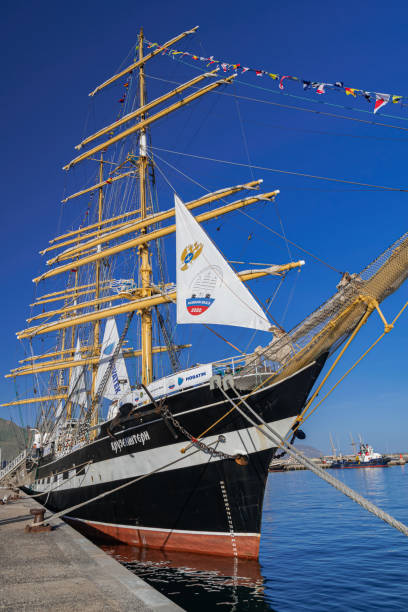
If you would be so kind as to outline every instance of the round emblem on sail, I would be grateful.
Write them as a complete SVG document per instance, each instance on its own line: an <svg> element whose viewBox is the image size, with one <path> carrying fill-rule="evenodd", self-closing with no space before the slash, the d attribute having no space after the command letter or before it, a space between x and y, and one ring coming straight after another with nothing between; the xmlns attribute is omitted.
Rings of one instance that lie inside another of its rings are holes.
<svg viewBox="0 0 408 612"><path fill-rule="evenodd" d="M194 316L199 316L208 310L215 300L215 294L216 288L220 286L222 281L222 269L218 266L208 266L195 276L191 285L192 296L186 299L186 307L189 313Z"/></svg>
<svg viewBox="0 0 408 612"><path fill-rule="evenodd" d="M203 244L196 242L193 244L191 244L185 247L181 255L181 261L183 265L180 269L183 271L187 270L189 264L197 258L201 253L203 249Z"/></svg>
<svg viewBox="0 0 408 612"><path fill-rule="evenodd" d="M113 351L115 346L115 343L113 342L106 346L103 352L104 355L108 355L112 354Z"/></svg>

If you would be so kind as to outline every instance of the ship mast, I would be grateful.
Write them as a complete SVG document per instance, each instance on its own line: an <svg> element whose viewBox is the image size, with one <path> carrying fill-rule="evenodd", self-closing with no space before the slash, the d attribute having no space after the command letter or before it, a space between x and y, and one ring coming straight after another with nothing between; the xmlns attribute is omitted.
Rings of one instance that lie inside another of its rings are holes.
<svg viewBox="0 0 408 612"><path fill-rule="evenodd" d="M141 380L144 385L148 384L153 380L152 363L152 319L151 306L141 310L141 329L142 351L142 373ZM146 196L147 164L148 166L146 135L146 129L142 128L140 132L139 145L139 156L138 160L139 172L140 198L140 219L145 219L147 215ZM138 248L140 267L140 277L142 290L141 297L149 297L151 294L151 273L152 271L150 263L148 242L144 242ZM143 57L143 28L141 28L139 38L139 78L140 107L145 107L145 83ZM145 120L146 115L143 112L140 116L140 123ZM146 234L147 228L145 227L141 229L141 235Z"/></svg>
<svg viewBox="0 0 408 612"><path fill-rule="evenodd" d="M68 272L75 271L75 286L43 295L36 300L33 307L63 301L63 306L48 309L26 320L35 321L35 325L17 333L19 340L62 330L60 350L35 356L21 362L22 366L12 370L6 377L13 377L68 370L68 384L57 389L53 399L68 399L66 416L70 418L73 413L72 403L67 393L74 368L90 368L92 373L91 404L86 416L87 423L93 428L98 424L98 403L97 375L101 349L101 320L136 311L141 321L141 339L137 350L124 350L123 357L139 357L141 361L140 381L147 386L153 379L153 354L168 351L168 346L152 346L152 309L162 304L175 303L177 294L171 282L163 292L152 283L151 250L149 243L175 233L176 225L170 221L175 217L175 208L153 213L148 205L148 187L150 159L147 148L147 128L154 123L188 105L220 87L233 83L236 74L220 78L216 69L201 74L147 103L144 66L146 62L197 29L193 28L164 43L159 49L144 55L143 45L144 39L143 28L139 33L137 58L134 63L96 88L91 96L126 74L138 71L139 107L125 115L119 120L88 136L75 148L79 150L107 133L108 139L88 149L64 166L66 171L88 158L99 162L98 183L67 196L63 201L67 202L84 194L98 191L97 217L94 222L53 238L41 253L58 250L58 254L45 262L52 268L33 280L37 283L48 278ZM127 291L112 292L108 282L103 279L103 260L137 248L139 276L137 288ZM107 186L122 179L131 180L138 180L140 207L104 220L104 202ZM111 146L133 134L139 134L137 163L129 170L116 174L129 161L129 157L104 179L105 156ZM273 200L280 191L276 190L258 195L252 194L197 215L195 219L200 223L265 200ZM186 209L191 210L218 201L245 190L258 190L262 181L254 180L247 183L222 188L186 203ZM289 269L300 266L304 262L292 262L284 265L246 271L238 274L243 282L263 276L284 274ZM88 346L80 347L80 352L76 356L75 335L79 325L93 324L93 337ZM87 281L80 269L94 263L94 282ZM209 83L180 98L181 93L209 79ZM178 96L178 100L159 110L155 108ZM128 124L125 130L118 131L117 127ZM28 398L27 403L35 402L37 398ZM67 334L71 327L71 343ZM101 157L95 160L97 152Z"/></svg>
<svg viewBox="0 0 408 612"><path fill-rule="evenodd" d="M76 327L72 325L71 332L71 348L72 350L71 357L74 358L75 350L75 337ZM75 291L72 295L73 295L75 306L77 301L76 296L77 296L78 276L78 271L76 268L74 274L75 281L74 279L74 287ZM69 399L66 405L66 419L70 421L72 414L72 401ZM68 384L67 391L70 387L71 379L73 370L69 368L68 375ZM62 346L62 350L65 348Z"/></svg>
<svg viewBox="0 0 408 612"><path fill-rule="evenodd" d="M98 422L98 402L95 402L96 387L96 380L98 368L98 363L94 363L92 367L91 405L92 406L91 419L91 426L95 426ZM99 356L100 319L97 319L94 324L93 343L93 355L95 359ZM101 260L97 260L95 263L95 300L99 300L100 294L100 278ZM103 187L99 187L98 204L98 236L101 229L101 225L103 208ZM103 154L101 154L99 169L99 181L102 185L103 180ZM94 310L98 311L101 306L97 303ZM100 245L98 245L97 250L101 249Z"/></svg>

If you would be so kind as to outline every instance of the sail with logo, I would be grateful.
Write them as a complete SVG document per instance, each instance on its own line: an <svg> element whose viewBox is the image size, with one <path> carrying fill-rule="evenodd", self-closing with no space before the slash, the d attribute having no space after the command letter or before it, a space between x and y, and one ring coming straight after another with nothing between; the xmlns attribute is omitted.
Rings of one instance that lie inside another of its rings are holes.
<svg viewBox="0 0 408 612"><path fill-rule="evenodd" d="M249 291L233 270L206 233L176 194L175 196L176 227L177 281L177 323L210 323L243 327L266 331L271 331L271 325L266 315Z"/></svg>
<svg viewBox="0 0 408 612"><path fill-rule="evenodd" d="M123 355L121 350L116 359L111 363L113 354L119 341L119 336L116 323L114 318L108 318L106 324L101 350L101 355L95 385L97 390L108 368L112 369L107 383L103 391L103 395L106 399L113 400L118 399L119 396L124 395L130 391L129 379Z"/></svg>

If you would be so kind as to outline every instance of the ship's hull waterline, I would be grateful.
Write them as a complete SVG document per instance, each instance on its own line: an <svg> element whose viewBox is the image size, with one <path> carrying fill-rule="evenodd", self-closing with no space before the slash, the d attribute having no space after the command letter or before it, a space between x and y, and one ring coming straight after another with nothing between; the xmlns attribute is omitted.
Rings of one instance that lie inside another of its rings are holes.
<svg viewBox="0 0 408 612"><path fill-rule="evenodd" d="M43 458L37 470L35 482L24 490L31 494L45 493L38 500L54 512L68 510L66 518L78 529L106 540L126 543L136 546L247 558L258 558L263 499L269 464L277 448L234 409L202 439L207 445L230 455L242 454L248 457L247 465L240 465L235 460L211 456L191 446L183 455L180 451L190 442L178 431L178 439L159 415L128 421L124 430L115 430L115 438L102 434L94 442L53 460L49 457ZM261 418L282 435L286 435L303 406L310 391L325 362L325 357L287 378L250 394L248 402ZM224 415L231 406L219 390L211 390L207 384L168 397L166 403L173 414L186 430L197 436ZM73 510L68 509L140 477L144 477L118 491ZM221 433L226 441L217 441ZM167 465L179 459L177 464Z"/></svg>

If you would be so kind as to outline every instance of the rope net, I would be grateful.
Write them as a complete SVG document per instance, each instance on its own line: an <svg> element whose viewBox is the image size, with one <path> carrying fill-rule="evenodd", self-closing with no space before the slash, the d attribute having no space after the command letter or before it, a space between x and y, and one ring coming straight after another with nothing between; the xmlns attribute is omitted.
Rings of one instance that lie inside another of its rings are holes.
<svg viewBox="0 0 408 612"><path fill-rule="evenodd" d="M247 357L240 374L247 375L258 373L262 370L276 373L276 379L289 375L326 353L333 352L351 334L367 311L373 308L373 300L379 303L398 289L408 276L408 232L403 235L378 257L358 274L345 273L337 286L337 292L289 332L286 333L274 327L274 337L266 347L257 347L253 353Z"/></svg>

